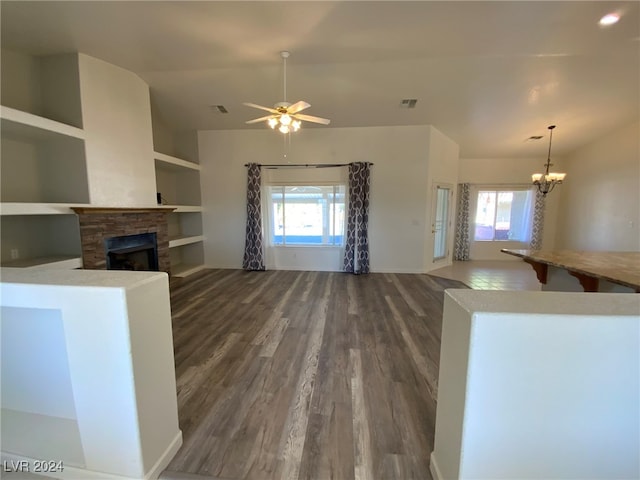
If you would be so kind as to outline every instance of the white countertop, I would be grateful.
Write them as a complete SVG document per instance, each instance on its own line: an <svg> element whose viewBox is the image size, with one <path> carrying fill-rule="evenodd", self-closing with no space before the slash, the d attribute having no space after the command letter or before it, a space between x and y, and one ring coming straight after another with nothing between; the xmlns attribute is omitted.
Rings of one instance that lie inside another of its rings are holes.
<svg viewBox="0 0 640 480"><path fill-rule="evenodd" d="M502 291L455 289L447 289L446 293L467 311L473 313L552 314L597 315L635 315L640 316L640 295L623 293L599 293L595 292L587 293L562 292L518 291Z"/></svg>
<svg viewBox="0 0 640 480"><path fill-rule="evenodd" d="M168 277L165 272L134 271L116 270L63 270L29 270L18 268L0 268L0 283L7 284L16 284L39 285L93 287L112 288L129 288L141 285L154 280L161 276Z"/></svg>

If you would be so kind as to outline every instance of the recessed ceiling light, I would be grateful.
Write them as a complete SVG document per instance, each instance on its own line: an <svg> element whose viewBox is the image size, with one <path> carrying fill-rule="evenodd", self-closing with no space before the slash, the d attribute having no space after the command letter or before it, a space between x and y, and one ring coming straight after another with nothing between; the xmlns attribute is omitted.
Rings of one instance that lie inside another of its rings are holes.
<svg viewBox="0 0 640 480"><path fill-rule="evenodd" d="M618 22L620 18L620 14L613 12L615 13L610 13L603 16L599 21L599 25L604 26L609 26L614 24Z"/></svg>

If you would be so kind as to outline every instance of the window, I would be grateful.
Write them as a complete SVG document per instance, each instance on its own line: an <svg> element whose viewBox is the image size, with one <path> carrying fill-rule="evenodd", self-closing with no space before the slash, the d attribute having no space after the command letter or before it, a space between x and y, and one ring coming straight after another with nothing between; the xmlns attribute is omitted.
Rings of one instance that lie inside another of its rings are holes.
<svg viewBox="0 0 640 480"><path fill-rule="evenodd" d="M474 241L510 241L529 242L531 234L532 209L533 195L532 190L492 190L482 190L478 192L474 236Z"/></svg>
<svg viewBox="0 0 640 480"><path fill-rule="evenodd" d="M342 185L310 185L306 186L268 186L268 193L271 241L273 245L310 245L339 246L343 245L345 225L345 193L346 187Z"/></svg>

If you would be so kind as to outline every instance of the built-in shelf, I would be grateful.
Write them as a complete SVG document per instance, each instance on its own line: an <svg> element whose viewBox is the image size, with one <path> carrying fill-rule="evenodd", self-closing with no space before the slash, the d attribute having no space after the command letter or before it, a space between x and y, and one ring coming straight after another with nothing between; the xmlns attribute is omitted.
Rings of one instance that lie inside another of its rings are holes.
<svg viewBox="0 0 640 480"><path fill-rule="evenodd" d="M195 243L203 241L205 239L201 234L196 236L182 236L170 237L169 242L169 248L173 248Z"/></svg>
<svg viewBox="0 0 640 480"><path fill-rule="evenodd" d="M200 207L201 203L200 176L200 165L181 159L164 154L155 152L156 189L160 195L163 202L171 205Z"/></svg>
<svg viewBox="0 0 640 480"><path fill-rule="evenodd" d="M65 269L69 270L78 268L82 268L82 261L81 257L69 256L49 256L45 257L40 257L14 260L3 262L1 266L6 267L30 269Z"/></svg>
<svg viewBox="0 0 640 480"><path fill-rule="evenodd" d="M3 267L38 268L53 268L70 269L82 267L81 256L80 233L78 218L71 210L54 214L0 215L0 226L2 247L0 261Z"/></svg>
<svg viewBox="0 0 640 480"><path fill-rule="evenodd" d="M171 266L171 275L175 277L185 277L192 274L202 270L206 267L201 264L178 264Z"/></svg>
<svg viewBox="0 0 640 480"><path fill-rule="evenodd" d="M178 158L170 155L154 152L157 191L160 195L164 207L174 208L168 219L171 274L177 277L183 277L196 272L204 268L204 255L201 196L200 175L201 168L199 164Z"/></svg>
<svg viewBox="0 0 640 480"><path fill-rule="evenodd" d="M171 274L174 276L186 276L204 268L204 246L201 235L195 235L188 237L182 234L181 238L185 238L190 239L183 243L177 242L170 244L170 248Z"/></svg>
<svg viewBox="0 0 640 480"><path fill-rule="evenodd" d="M78 220L70 207L90 204L86 148L86 132L83 128L78 54L32 56L3 52L2 65L2 104L0 108L0 152L2 159L0 166L0 241L2 245L0 260L1 266L25 269L69 269L82 268Z"/></svg>
<svg viewBox="0 0 640 480"><path fill-rule="evenodd" d="M169 170L179 171L179 170L184 168L199 171L201 170L201 166L199 164L168 155L157 152L154 152L154 158L155 158L157 167Z"/></svg>
<svg viewBox="0 0 640 480"><path fill-rule="evenodd" d="M202 206L182 205L162 205L160 206L168 208L172 208L174 209L174 213L195 213L204 211Z"/></svg>
<svg viewBox="0 0 640 480"><path fill-rule="evenodd" d="M2 167L0 201L11 203L89 203L89 196L85 152L84 131L76 127L4 106L0 108L0 119Z"/></svg>
<svg viewBox="0 0 640 480"><path fill-rule="evenodd" d="M82 129L63 123L33 114L4 106L0 106L0 117L2 120L2 134L20 138L28 138L34 140L52 139L54 135L61 135L69 137L74 137L83 140L85 139L85 133Z"/></svg>
<svg viewBox="0 0 640 480"><path fill-rule="evenodd" d="M77 207L75 208L89 206L89 204L44 203L31 203L9 202L0 203L0 215L4 216L9 215L66 215L73 214L72 208Z"/></svg>

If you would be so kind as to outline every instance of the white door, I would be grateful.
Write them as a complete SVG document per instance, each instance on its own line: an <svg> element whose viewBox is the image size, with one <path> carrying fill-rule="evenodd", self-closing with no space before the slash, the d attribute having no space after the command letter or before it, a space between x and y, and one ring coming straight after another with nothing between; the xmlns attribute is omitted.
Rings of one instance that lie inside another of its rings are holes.
<svg viewBox="0 0 640 480"><path fill-rule="evenodd" d="M448 242L451 224L450 215L453 192L452 186L445 184L435 184L433 188L432 228L433 242L433 263L447 258L449 254L448 247Z"/></svg>

